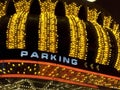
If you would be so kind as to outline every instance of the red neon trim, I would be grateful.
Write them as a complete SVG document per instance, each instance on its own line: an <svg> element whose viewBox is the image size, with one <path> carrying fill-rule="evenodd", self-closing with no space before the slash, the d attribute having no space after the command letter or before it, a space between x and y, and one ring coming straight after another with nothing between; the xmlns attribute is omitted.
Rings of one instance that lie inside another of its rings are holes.
<svg viewBox="0 0 120 90"><path fill-rule="evenodd" d="M44 76L32 75L16 74L8 74L4 75L1 75L2 78L16 78L14 77L21 78L36 78L41 79L52 80L56 81L63 82L67 83L72 84L80 85L93 88L99 88L97 86L89 84L78 82L74 82L72 81L59 78L49 77Z"/></svg>
<svg viewBox="0 0 120 90"><path fill-rule="evenodd" d="M74 70L80 72L88 73L93 74L100 76L105 76L103 77L111 78L115 79L120 80L120 77L112 76L104 74L94 72L81 69L71 67L63 65L52 63L39 61L25 60L0 60L0 63L4 63L2 62L6 63L10 62L19 63L17 62L22 63L20 62L27 63L40 64L46 65L59 66L60 67L69 69Z"/></svg>

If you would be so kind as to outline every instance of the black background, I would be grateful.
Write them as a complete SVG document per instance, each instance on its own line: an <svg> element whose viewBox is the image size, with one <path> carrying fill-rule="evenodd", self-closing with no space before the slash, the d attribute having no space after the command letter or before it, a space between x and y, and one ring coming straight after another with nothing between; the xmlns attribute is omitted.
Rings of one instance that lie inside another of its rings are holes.
<svg viewBox="0 0 120 90"><path fill-rule="evenodd" d="M96 0L96 2L93 2L98 5L110 13L115 20L120 24L120 0Z"/></svg>

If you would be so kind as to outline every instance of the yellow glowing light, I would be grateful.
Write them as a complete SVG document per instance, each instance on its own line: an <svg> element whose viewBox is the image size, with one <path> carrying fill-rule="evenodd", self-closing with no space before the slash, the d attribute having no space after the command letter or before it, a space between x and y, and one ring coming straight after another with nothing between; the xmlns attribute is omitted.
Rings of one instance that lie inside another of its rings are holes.
<svg viewBox="0 0 120 90"><path fill-rule="evenodd" d="M0 0L0 18L5 15L6 11L5 13L6 8L7 4L6 6L7 2L6 0L5 3L2 3Z"/></svg>
<svg viewBox="0 0 120 90"><path fill-rule="evenodd" d="M98 51L96 59L96 63L107 65L109 64L110 50L110 45L109 38L106 31L104 30L102 26L97 23L97 19L100 13L101 12L99 12L95 9L91 9L91 10L88 8L87 7L88 12L87 10L88 14L87 13L88 17L87 15L88 22L89 21L95 26L98 36Z"/></svg>
<svg viewBox="0 0 120 90"><path fill-rule="evenodd" d="M37 73L38 72L34 72L35 76Z"/></svg>
<svg viewBox="0 0 120 90"><path fill-rule="evenodd" d="M30 6L32 0L20 0L16 2L15 1L16 0L12 0L14 1L14 4L17 14L19 12L24 12L22 11L26 12L29 12Z"/></svg>
<svg viewBox="0 0 120 90"><path fill-rule="evenodd" d="M23 72L24 75L26 72Z"/></svg>
<svg viewBox="0 0 120 90"><path fill-rule="evenodd" d="M12 64L13 68L15 65L16 64Z"/></svg>
<svg viewBox="0 0 120 90"><path fill-rule="evenodd" d="M7 48L11 49L18 48L23 49L25 47L25 43L24 38L25 34L23 30L25 30L25 29L24 26L25 28L24 23L23 24L21 27L21 22L24 22L21 20L18 25L18 21L19 19L17 18L20 18L22 19L23 17L21 18L21 15L23 16L23 15L22 11L21 13L15 14L11 17L9 22L8 25L8 29L6 33L7 33L7 38L8 40L6 42Z"/></svg>
<svg viewBox="0 0 120 90"><path fill-rule="evenodd" d="M118 53L117 60L114 67L119 71L120 69L120 39L119 41L120 37L119 28L119 24L115 23L113 24L113 28L110 28L110 26L112 22L113 21L111 16L104 16L104 20L103 27L106 28L111 31L114 35L116 39L118 48ZM111 53L111 49L110 52ZM111 55L112 54L110 54L110 55Z"/></svg>
<svg viewBox="0 0 120 90"><path fill-rule="evenodd" d="M114 67L119 71L120 71L120 35L119 28L119 24L114 23L112 31L115 36L116 40L117 40L118 52L117 60Z"/></svg>
<svg viewBox="0 0 120 90"><path fill-rule="evenodd" d="M23 61L21 64L24 65Z"/></svg>
<svg viewBox="0 0 120 90"><path fill-rule="evenodd" d="M18 64L18 66L21 66L21 64Z"/></svg>
<svg viewBox="0 0 120 90"><path fill-rule="evenodd" d="M6 71L9 73L10 73L10 70Z"/></svg>
<svg viewBox="0 0 120 90"><path fill-rule="evenodd" d="M6 68L3 68L3 70L6 70Z"/></svg>
<svg viewBox="0 0 120 90"><path fill-rule="evenodd" d="M18 74L21 72L17 71L17 75Z"/></svg>
<svg viewBox="0 0 120 90"><path fill-rule="evenodd" d="M5 70L3 73L4 74L6 74Z"/></svg>
<svg viewBox="0 0 120 90"><path fill-rule="evenodd" d="M57 52L57 19L55 15L54 16L55 3L52 3L52 2L48 0L47 2L42 3L41 1L40 5L41 3L41 12L39 20L39 28L38 33L39 37L38 44L38 50L42 51L53 52L53 53Z"/></svg>
<svg viewBox="0 0 120 90"><path fill-rule="evenodd" d="M6 34L7 34L7 38L6 45L8 49L13 49L18 48L16 49L21 49L25 48L25 34L26 36L25 31L25 25L27 18L29 11L28 13L30 6L30 4L31 0L28 1L30 2L28 2L24 0L25 1L22 1L14 2L15 7L16 11L16 13L12 15L9 21Z"/></svg>
<svg viewBox="0 0 120 90"><path fill-rule="evenodd" d="M71 39L70 47L70 51L69 56L74 57L81 59L85 59L84 60L86 59L85 54L86 56L87 44L86 29L85 23L77 17L79 9L81 8L79 7L77 7L75 3L71 3L73 4L65 5L66 9L66 14L69 20L70 26L70 31L71 29L70 33Z"/></svg>
<svg viewBox="0 0 120 90"><path fill-rule="evenodd" d="M10 68L11 72L13 69L14 68Z"/></svg>
<svg viewBox="0 0 120 90"><path fill-rule="evenodd" d="M96 30L98 38L98 49L96 59L96 63L107 65L109 65L109 59L111 56L111 50L110 35L109 37L107 30L106 32L106 28L112 31L116 39L118 48L118 55L117 60L114 67L118 70L120 70L120 38L119 25L114 23L113 28L110 28L111 22L113 21L111 16L105 16L103 19L103 26L99 24L98 24L97 20L100 13L97 9L89 9L89 7L87 7L87 20L93 24ZM39 3L41 7L41 14L39 15L38 36L38 50L43 51L51 52L53 53L57 53L58 45L57 25L57 18L54 13L55 11L56 4L57 2L54 3L50 0L49 0L42 2L39 0ZM11 16L8 23L6 34L6 47L9 49L24 49L27 47L25 46L26 42L25 40L26 34L25 27L29 11L32 0L20 0L16 2L13 0L16 11L16 13L12 15ZM73 3L72 3L68 5L65 2L66 16L68 18L70 26L70 49L69 56L81 59L86 60L87 54L87 50L88 46L86 46L90 43L87 43L87 37L86 26L84 21L79 19L78 16L79 11L81 6L77 6L77 4ZM1 3L0 1L0 9L1 7L0 13L0 17L4 16L5 15L6 1L5 3ZM29 71L32 71L31 67L29 66L27 67ZM46 67L42 69L45 71L50 67ZM91 2L96 0L86 0ZM25 63L22 63L17 66L20 66L24 64ZM12 64L12 67L15 67L15 64ZM87 68L88 66L85 64L84 66ZM34 66L36 67L36 63ZM53 70L57 70L57 68ZM93 68L92 65L91 68ZM36 70L35 67L34 70Z"/></svg>
<svg viewBox="0 0 120 90"><path fill-rule="evenodd" d="M29 71L32 71L32 69L29 69Z"/></svg>
<svg viewBox="0 0 120 90"><path fill-rule="evenodd" d="M0 71L1 72L2 72L1 68Z"/></svg>
<svg viewBox="0 0 120 90"><path fill-rule="evenodd" d="M40 72L37 73L40 74Z"/></svg>
<svg viewBox="0 0 120 90"><path fill-rule="evenodd" d="M76 3L72 3L68 5L65 3L66 15L71 15L78 16L78 12L79 12L81 6L77 6Z"/></svg>

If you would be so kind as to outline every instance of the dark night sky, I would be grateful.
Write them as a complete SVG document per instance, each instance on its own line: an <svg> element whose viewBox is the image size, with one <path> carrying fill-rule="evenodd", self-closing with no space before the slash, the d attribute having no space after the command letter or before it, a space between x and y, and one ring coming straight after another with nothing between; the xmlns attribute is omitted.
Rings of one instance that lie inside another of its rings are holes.
<svg viewBox="0 0 120 90"><path fill-rule="evenodd" d="M115 19L116 21L117 19L117 21L120 25L120 0L96 0L96 2L95 3L109 12Z"/></svg>

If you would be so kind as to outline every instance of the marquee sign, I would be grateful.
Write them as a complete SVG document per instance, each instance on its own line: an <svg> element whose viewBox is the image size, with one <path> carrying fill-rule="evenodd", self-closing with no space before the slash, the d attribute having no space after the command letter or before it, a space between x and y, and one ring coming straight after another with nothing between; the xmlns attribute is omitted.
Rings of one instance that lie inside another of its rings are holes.
<svg viewBox="0 0 120 90"><path fill-rule="evenodd" d="M64 82L72 84L80 85L94 88L98 88L100 86L111 88L120 88L120 78L118 77L107 75L86 70L74 68L74 67L52 63L40 61L30 60L13 59L5 60L5 59L0 61L0 66L3 66L1 67L0 68L0 77L3 78L33 78L38 79L53 80L57 81Z"/></svg>
<svg viewBox="0 0 120 90"><path fill-rule="evenodd" d="M65 56L54 53L45 52L36 50L37 51L28 50L22 49L24 50L16 49L10 49L8 50L4 50L4 52L0 51L0 76L3 78L34 78L43 79L52 80L69 83L72 84L80 85L94 88L98 88L99 86L103 86L113 88L111 87L117 88L115 87L120 88L119 86L120 80L119 78L115 76L111 76L114 70L109 70L112 69L106 66L102 66L99 64L93 64L88 63L84 60L80 60L80 59L67 56ZM106 70L108 70L109 75L102 74L102 73L106 73ZM89 71L90 70L92 71ZM98 83L95 83L96 82ZM102 83L103 82L105 83ZM115 86L112 86L113 85Z"/></svg>

